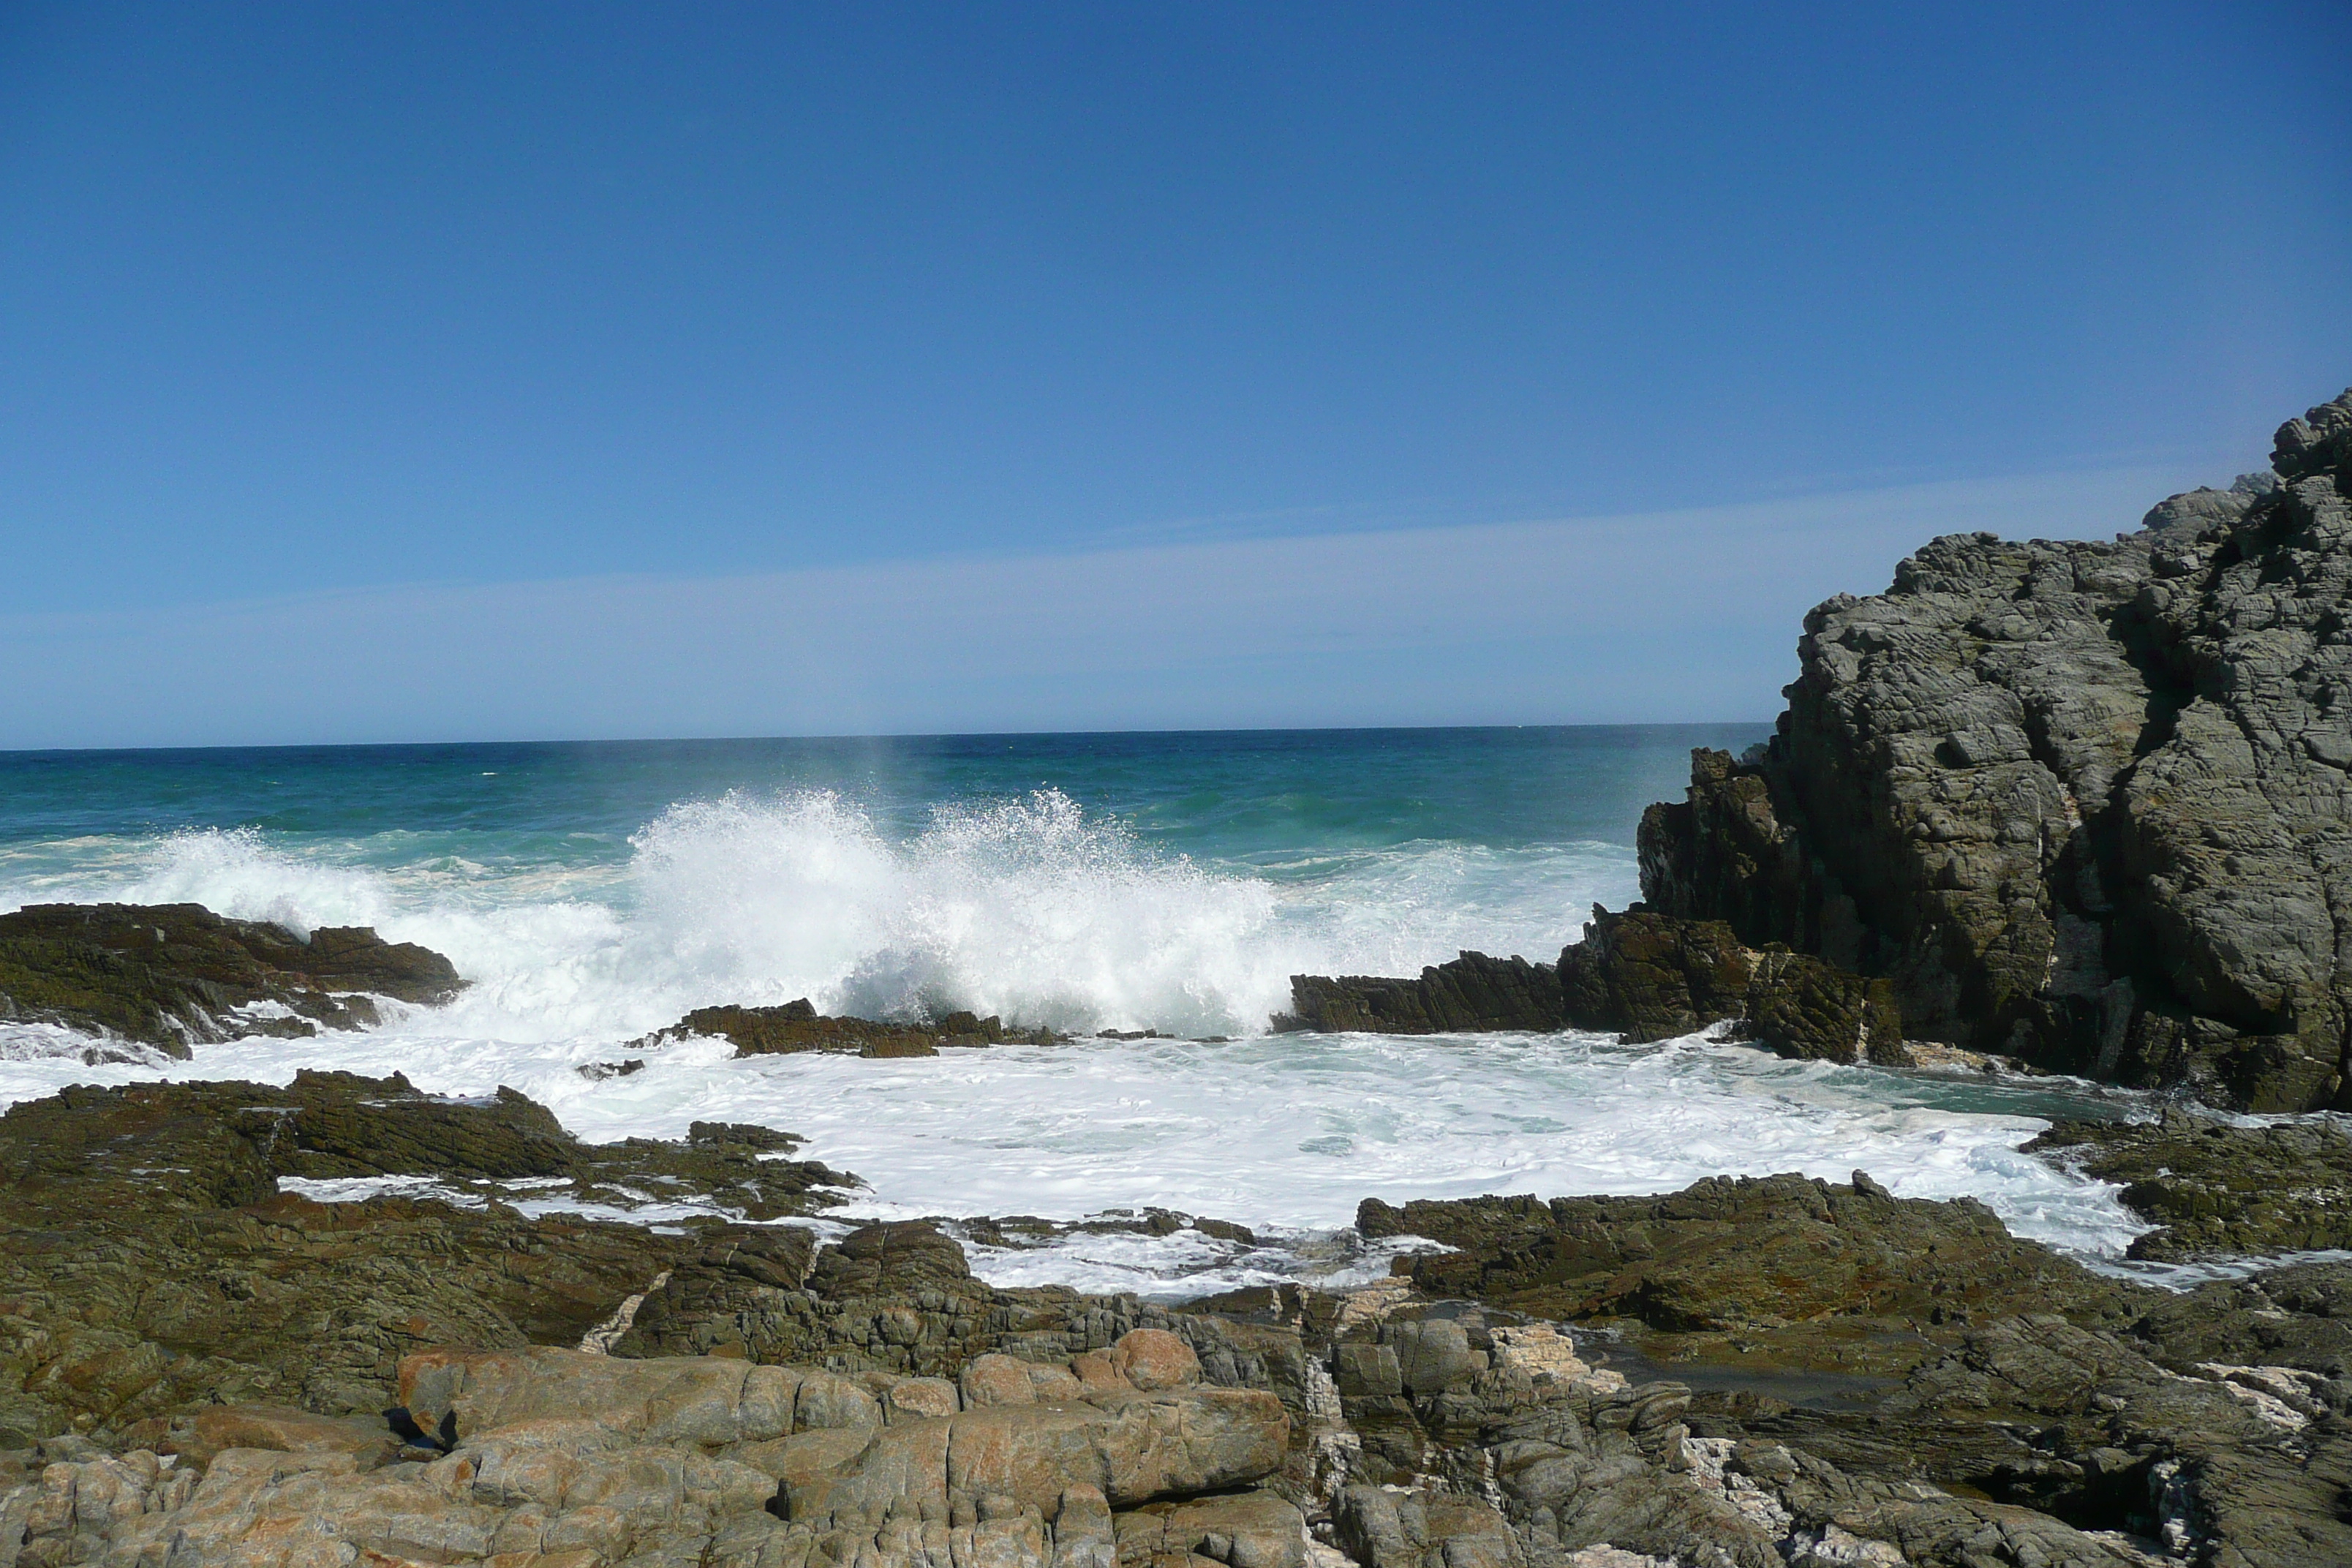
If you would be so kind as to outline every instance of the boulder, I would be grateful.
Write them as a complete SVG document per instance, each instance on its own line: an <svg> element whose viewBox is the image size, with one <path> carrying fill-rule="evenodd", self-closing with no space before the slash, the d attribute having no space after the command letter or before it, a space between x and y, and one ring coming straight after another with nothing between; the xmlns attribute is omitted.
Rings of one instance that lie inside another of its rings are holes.
<svg viewBox="0 0 2352 1568"><path fill-rule="evenodd" d="M1291 1502L1271 1491L1250 1491L1209 1498L1145 1504L1116 1517L1116 1555L1120 1568L1170 1568L1197 1558L1224 1564L1229 1568L1306 1568L1308 1536L1304 1516Z"/></svg>

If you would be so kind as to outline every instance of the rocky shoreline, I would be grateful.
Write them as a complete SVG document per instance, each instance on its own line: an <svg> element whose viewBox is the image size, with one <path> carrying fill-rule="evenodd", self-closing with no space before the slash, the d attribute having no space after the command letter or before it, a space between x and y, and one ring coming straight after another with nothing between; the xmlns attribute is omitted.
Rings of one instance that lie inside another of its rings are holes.
<svg viewBox="0 0 2352 1568"><path fill-rule="evenodd" d="M526 1096L433 1097L397 1075L76 1088L0 1114L0 1568L2312 1568L2352 1563L2352 1132L2314 1109L2350 1109L2352 653L2339 609L2352 594L2352 392L2280 430L2272 474L2169 500L2114 544L1939 539L1905 563L1890 593L1815 610L1775 740L1747 758L1698 752L1685 801L1654 806L1641 824L1642 904L1596 918L1554 963L1468 953L1411 978L1297 976L1283 1028L1411 1034L1583 1028L1656 1041L1715 1025L1785 1056L1896 1067L2004 1060L2168 1095L2154 1121L2058 1123L2027 1151L2112 1184L2151 1228L2131 1249L2144 1265L2236 1259L2195 1289L2169 1290L2012 1236L1981 1203L1899 1199L1870 1176L1714 1178L1656 1197L1517 1195L1360 1205L1357 1235L1432 1242L1369 1286L1246 1289L1177 1304L980 1279L963 1246L1016 1247L1073 1228L1020 1215L853 1225L825 1216L859 1185L771 1127L696 1121L684 1140L584 1144ZM457 994L445 958L358 929L295 933L183 906L48 906L0 916L0 1017L80 1030L92 1062L260 1034L303 1037ZM703 1008L625 1049L723 1037L740 1056L818 1050L887 1058L1061 1038L962 1013L919 1025L824 1016L807 1004ZM1150 1209L1087 1225L1254 1242L1243 1226Z"/></svg>
<svg viewBox="0 0 2352 1568"><path fill-rule="evenodd" d="M854 1178L790 1160L785 1134L707 1126L680 1144L579 1145L520 1095L457 1102L345 1074L310 1074L284 1089L216 1082L69 1092L0 1118L0 1543L9 1564L264 1563L917 1564L1525 1565L1928 1563L2339 1563L2352 1551L2352 1264L2294 1265L2179 1295L2099 1274L2008 1232L1979 1204L1895 1199L1872 1180L1718 1179L1658 1198L1501 1198L1362 1207L1359 1229L1445 1243L1361 1289L1259 1289L1172 1307L1126 1297L990 1287L934 1224L868 1224L822 1245L807 1228L709 1217L658 1227L520 1212L491 1193L560 1178L583 1194L660 1184L788 1214L819 1208ZM431 1175L483 1204L399 1196L322 1205L278 1184L374 1174Z"/></svg>

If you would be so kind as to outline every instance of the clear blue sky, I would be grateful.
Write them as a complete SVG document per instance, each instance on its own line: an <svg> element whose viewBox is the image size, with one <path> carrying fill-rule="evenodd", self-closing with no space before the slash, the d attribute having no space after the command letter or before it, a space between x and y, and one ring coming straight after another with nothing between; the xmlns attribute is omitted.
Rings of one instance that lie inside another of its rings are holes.
<svg viewBox="0 0 2352 1568"><path fill-rule="evenodd" d="M1796 613L1821 596L1883 586L1921 496L1969 497L1950 524L2095 534L2127 525L2166 489L2256 465L2285 416L2352 383L2352 8L2335 3L1917 6L0 5L0 745L838 729L1767 716L1790 671ZM1429 605L1417 642L1250 644L1254 621L1195 638L1220 573L1256 569L1254 540L1309 542L1300 598L1345 601L1355 572L1413 574L1370 536L1454 530L1507 578L1526 539L1504 525L1649 517L1577 565L1561 590L1648 607L1660 634L1706 652L1654 689L1654 652L1592 628L1521 621L1498 630L1474 584ZM982 679L950 639L838 706L808 700L819 672L790 647L715 639L698 654L697 594L748 599L791 619L812 593L895 593L969 565L973 636L1055 639L1067 595L1150 608L1160 582L1201 580L1135 619L1067 635L1149 640L1148 679L1066 648ZM537 624L590 644L667 648L662 689L598 693L610 676L524 678L510 641ZM335 624L420 621L446 670L424 686L391 657L337 684ZM1827 497L1813 533L1803 510L1769 512L1815 548L1756 548L1702 595L1675 581L1700 545L1740 550L1739 519ZM1024 595L1019 562L1050 557L1062 599ZM257 680L246 659L276 646L288 668ZM679 706L723 673L738 697Z"/></svg>

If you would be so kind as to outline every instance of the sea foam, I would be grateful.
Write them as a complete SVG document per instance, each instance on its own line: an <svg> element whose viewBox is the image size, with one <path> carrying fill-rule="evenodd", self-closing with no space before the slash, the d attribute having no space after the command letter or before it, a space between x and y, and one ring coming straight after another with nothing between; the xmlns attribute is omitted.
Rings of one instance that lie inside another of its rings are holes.
<svg viewBox="0 0 2352 1568"><path fill-rule="evenodd" d="M111 855L79 879L47 877L37 897L200 902L222 913L309 930L359 923L448 954L472 988L446 1016L451 1030L523 1039L630 1038L711 1003L775 1004L807 995L823 1010L881 1017L934 1016L961 1007L1030 1026L1250 1036L1286 1005L1292 973L1413 972L1468 946L1548 960L1578 933L1592 901L1621 902L1634 890L1630 854L1601 844L1496 849L1438 843L1384 847L1270 867L1204 864L1145 844L1129 828L1048 788L1022 797L940 805L919 834L894 839L856 803L831 791L728 795L675 805L634 834L623 863L491 868L375 839L285 849L249 831L193 831L151 840L138 856ZM28 901L22 888L0 890L8 905Z"/></svg>
<svg viewBox="0 0 2352 1568"><path fill-rule="evenodd" d="M1699 1039L1631 1048L1589 1035L1433 1039L1264 1034L1295 973L1412 973L1464 947L1550 958L1597 900L1620 904L1635 890L1631 851L1586 843L1497 848L1451 842L1325 847L1285 860L1202 862L1161 849L1054 791L939 805L913 831L887 832L858 802L837 793L731 794L671 806L609 852L488 858L414 834L289 845L253 832L205 831L61 849L0 888L9 906L37 898L186 901L297 929L362 923L449 954L470 986L446 1008L390 1007L382 1029L293 1041L255 1038L200 1048L194 1062L91 1059L56 1031L0 1026L0 1104L81 1082L233 1077L282 1082L303 1067L404 1073L428 1091L477 1095L506 1083L546 1103L581 1137L680 1136L695 1119L757 1121L806 1135L805 1153L866 1180L843 1216L1034 1215L1066 1220L1150 1205L1260 1228L1256 1248L1184 1231L1165 1238L1102 1232L1030 1249L973 1248L983 1275L1179 1295L1227 1284L1379 1266L1347 1233L1360 1199L1667 1191L1707 1175L1794 1171L1841 1180L1858 1166L1906 1196L1979 1195L2021 1233L2089 1255L2114 1257L2138 1228L2108 1188L2018 1153L2050 1098L1777 1058ZM900 1062L815 1056L736 1060L722 1041L628 1045L707 1003L780 1003L804 994L826 1010L891 1017L963 1007L1079 1033L1110 1028L1232 1037L992 1048ZM577 1069L629 1053L646 1064L630 1076L591 1079Z"/></svg>

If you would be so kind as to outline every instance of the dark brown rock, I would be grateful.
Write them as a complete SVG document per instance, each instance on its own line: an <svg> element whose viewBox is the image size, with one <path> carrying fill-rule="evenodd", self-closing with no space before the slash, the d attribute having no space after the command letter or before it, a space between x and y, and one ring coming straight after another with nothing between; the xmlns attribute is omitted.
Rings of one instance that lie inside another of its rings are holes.
<svg viewBox="0 0 2352 1568"><path fill-rule="evenodd" d="M724 1037L735 1045L737 1056L824 1051L883 1058L928 1057L942 1047L972 1047L1008 1043L1046 1044L1062 1038L1049 1030L1007 1029L997 1016L981 1018L967 1011L951 1012L934 1023L896 1024L817 1014L809 999L804 998L777 1006L719 1005L694 1010L675 1025L635 1044L653 1047L676 1038L693 1036Z"/></svg>
<svg viewBox="0 0 2352 1568"><path fill-rule="evenodd" d="M44 1021L139 1042L183 1057L192 1043L209 1043L253 1033L309 1037L319 1027L359 1028L377 1021L371 995L427 1005L447 1001L464 984L445 957L411 943L387 943L365 928L320 928L305 940L278 926L221 917L197 905L34 905L0 916L0 1016ZM247 1011L268 1004L295 1015L258 1016Z"/></svg>
<svg viewBox="0 0 2352 1568"><path fill-rule="evenodd" d="M1560 981L1553 965L1464 952L1454 962L1426 967L1417 979L1293 976L1293 1011L1272 1021L1278 1031L1361 1032L1410 1035L1515 1030L1550 1032L1562 1026Z"/></svg>
<svg viewBox="0 0 2352 1568"><path fill-rule="evenodd" d="M1848 1186L1791 1175L1710 1179L1667 1196L1537 1199L1526 1196L1360 1205L1357 1227L1367 1237L1421 1235L1457 1249L1412 1259L1413 1282L1430 1295L1464 1297L1557 1321L1625 1320L1643 1328L1645 1350L1658 1359L1734 1356L1748 1363L1864 1371L1906 1368L1975 1321L2018 1311L2068 1312L2099 1324L2128 1322L2150 1293L2105 1279L2037 1244L2016 1239L1981 1203L1895 1199L1862 1173Z"/></svg>
<svg viewBox="0 0 2352 1568"><path fill-rule="evenodd" d="M2061 1122L2025 1145L2026 1151L2057 1158L2101 1180L2123 1184L2122 1203L2160 1228L2136 1239L2129 1249L2135 1258L2163 1260L2352 1247L2352 1139L2339 1124L2320 1121L2248 1126L2182 1110L2167 1110L2155 1121L2126 1123Z"/></svg>

